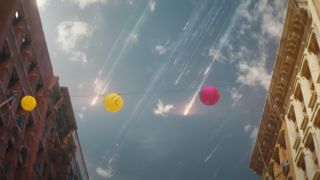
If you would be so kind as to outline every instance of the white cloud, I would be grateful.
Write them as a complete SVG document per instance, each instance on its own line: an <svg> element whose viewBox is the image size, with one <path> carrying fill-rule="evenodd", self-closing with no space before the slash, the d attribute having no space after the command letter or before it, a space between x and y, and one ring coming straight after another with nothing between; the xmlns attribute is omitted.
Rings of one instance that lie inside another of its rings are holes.
<svg viewBox="0 0 320 180"><path fill-rule="evenodd" d="M85 119L84 118L84 115L81 113L78 114L78 115L81 120Z"/></svg>
<svg viewBox="0 0 320 180"><path fill-rule="evenodd" d="M252 126L250 124L246 124L244 127L244 132L247 133L248 133Z"/></svg>
<svg viewBox="0 0 320 180"><path fill-rule="evenodd" d="M89 25L87 23L80 21L63 21L57 26L57 30L58 34L57 42L61 49L70 56L70 60L76 62L87 63L87 56L84 52L79 49L79 45L82 40L90 36L91 36L93 29L91 29Z"/></svg>
<svg viewBox="0 0 320 180"><path fill-rule="evenodd" d="M94 92L97 94L101 93L101 92L103 89L105 85L103 81L101 79L97 78L94 82Z"/></svg>
<svg viewBox="0 0 320 180"><path fill-rule="evenodd" d="M244 8L240 10L240 16L244 19L240 23L238 32L235 38L231 40L233 45L229 47L229 52L224 54L230 62L237 62L238 75L237 82L249 86L261 86L266 89L268 89L271 77L266 65L266 62L273 59L268 59L274 56L270 52L274 51L275 42L278 42L280 38L282 29L286 2L285 1L271 0L259 0L250 8Z"/></svg>
<svg viewBox="0 0 320 180"><path fill-rule="evenodd" d="M154 0L149 0L149 5L148 3L149 7L149 10L152 12L154 12L156 7L156 1Z"/></svg>
<svg viewBox="0 0 320 180"><path fill-rule="evenodd" d="M254 64L247 62L243 61L239 63L238 68L240 74L239 75L237 79L237 83L238 82L245 85L254 86L260 85L266 89L268 89L271 78L271 75L267 73L267 72L264 61L256 64Z"/></svg>
<svg viewBox="0 0 320 180"><path fill-rule="evenodd" d="M280 19L276 18L271 14L265 14L262 19L262 21L261 28L263 33L268 35L270 37L280 38L282 30L282 23Z"/></svg>
<svg viewBox="0 0 320 180"><path fill-rule="evenodd" d="M113 175L113 170L109 168L105 169L101 168L103 167L98 166L96 169L97 174L105 178L111 178Z"/></svg>
<svg viewBox="0 0 320 180"><path fill-rule="evenodd" d="M37 4L40 11L43 11L47 9L45 8L49 5L49 1L51 0L37 0Z"/></svg>
<svg viewBox="0 0 320 180"><path fill-rule="evenodd" d="M216 49L213 47L212 47L209 49L208 56L214 60L221 62L222 62L222 60L226 59L225 55L224 57L221 51Z"/></svg>
<svg viewBox="0 0 320 180"><path fill-rule="evenodd" d="M251 32L245 37L249 37L247 41L254 41L256 45L257 49L253 50L249 45L243 45L239 48L239 52L231 53L231 58L239 61L237 68L239 72L239 76L237 78L237 82L245 85L254 86L261 86L267 90L269 86L271 77L266 67L266 63L270 56L269 56L271 49L274 45L275 40L277 43L280 38L283 24L284 11L286 2L283 1L281 2L277 0L259 0L253 8L247 9L243 9L240 14L246 21L243 22L240 27L240 34L244 34L247 32ZM256 31L257 27L260 31ZM272 43L273 46L269 45Z"/></svg>
<svg viewBox="0 0 320 180"><path fill-rule="evenodd" d="M276 39L280 38L282 29L282 24L283 24L286 1L272 0L274 1L268 0L259 0L254 7L249 10L244 8L241 12L241 16L245 18L248 22L248 24L260 24L260 28L263 34L266 35L271 38L276 38Z"/></svg>
<svg viewBox="0 0 320 180"><path fill-rule="evenodd" d="M106 91L108 87L108 84L103 82L100 78L97 78L94 82L94 91L96 95L92 100L91 102L91 106L97 105L96 104L99 98L99 95L104 94Z"/></svg>
<svg viewBox="0 0 320 180"><path fill-rule="evenodd" d="M232 100L233 98L233 102L232 106L235 106L238 102L239 104L239 102L241 99L243 95L235 88L232 88L230 92L231 94Z"/></svg>
<svg viewBox="0 0 320 180"><path fill-rule="evenodd" d="M258 129L257 127L250 124L246 124L243 128L244 128L244 132L248 134L249 134L249 137L253 143L254 139L255 140L258 133Z"/></svg>
<svg viewBox="0 0 320 180"><path fill-rule="evenodd" d="M166 54L168 50L164 45L158 44L157 44L154 49L154 50L158 55L162 55Z"/></svg>
<svg viewBox="0 0 320 180"><path fill-rule="evenodd" d="M258 128L256 127L254 127L250 134L250 139L254 141L255 140L258 133Z"/></svg>
<svg viewBox="0 0 320 180"><path fill-rule="evenodd" d="M136 43L139 41L139 37L138 33L132 32L134 33L130 33L127 39L127 42L135 44Z"/></svg>
<svg viewBox="0 0 320 180"><path fill-rule="evenodd" d="M95 4L103 4L109 1L107 0L61 0L64 1L68 1L79 6L79 7L83 9L84 8L88 6L88 5Z"/></svg>
<svg viewBox="0 0 320 180"><path fill-rule="evenodd" d="M158 108L154 109L154 113L155 115L159 115L165 117L167 117L167 115L173 108L174 110L174 105L172 104L166 104L165 106L159 98L158 101L157 107Z"/></svg>

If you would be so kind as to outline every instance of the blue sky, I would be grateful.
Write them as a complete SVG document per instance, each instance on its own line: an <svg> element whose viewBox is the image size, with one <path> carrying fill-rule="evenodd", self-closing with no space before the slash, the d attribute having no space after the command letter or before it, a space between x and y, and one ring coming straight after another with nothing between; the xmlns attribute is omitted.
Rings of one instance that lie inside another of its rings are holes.
<svg viewBox="0 0 320 180"><path fill-rule="evenodd" d="M69 88L78 124L78 131L83 151L91 179L132 180L177 180L182 179L186 180L239 179L259 179L248 167L249 162L263 107L281 34L286 6L286 1L270 0L98 0L38 0L42 22L55 74L60 77L60 84ZM221 91L221 99L216 106L205 106L199 102L198 91L204 85L215 85ZM123 94L124 106L120 113L109 113L103 109L101 97L108 92L117 92Z"/></svg>

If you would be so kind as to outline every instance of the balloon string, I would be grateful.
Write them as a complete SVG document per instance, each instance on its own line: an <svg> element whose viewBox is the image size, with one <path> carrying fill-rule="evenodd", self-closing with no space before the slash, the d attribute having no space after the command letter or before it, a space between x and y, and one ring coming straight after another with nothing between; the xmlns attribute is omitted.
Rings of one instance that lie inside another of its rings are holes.
<svg viewBox="0 0 320 180"><path fill-rule="evenodd" d="M120 95L138 95L153 94L170 93L180 92L187 91L197 90L197 88L188 88L184 89L180 89L164 90L155 91L143 92L123 92L111 91L113 92ZM70 97L76 97L74 98L81 97L101 97L105 96L105 94L101 94L99 95L70 95ZM57 95L36 95L36 97L50 97L55 96ZM216 85L217 88L222 87L227 85L229 84L225 84L221 85Z"/></svg>

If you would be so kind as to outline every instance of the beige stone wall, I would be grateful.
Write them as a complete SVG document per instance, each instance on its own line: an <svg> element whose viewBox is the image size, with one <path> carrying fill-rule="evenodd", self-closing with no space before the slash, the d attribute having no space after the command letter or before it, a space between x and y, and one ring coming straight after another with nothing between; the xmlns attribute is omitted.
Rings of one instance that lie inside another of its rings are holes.
<svg viewBox="0 0 320 180"><path fill-rule="evenodd" d="M319 163L320 157L320 85L320 61L319 38L320 21L319 16L320 4L320 0L309 0L307 1L300 1L300 7L307 10L312 19L312 23L310 32L308 32L307 38L303 40L304 51L302 57L296 61L298 72L292 76L295 76L295 81L289 92L290 94L290 100L286 107L285 123L283 125L282 129L287 135L285 138L286 144L290 146L286 148L280 148L278 141L274 151L272 159L269 164L273 169L278 170L277 167L280 163L273 160L279 157L281 167L281 161L287 159L289 160L291 176L294 179L319 179L320 177ZM279 179L288 179L289 176L279 175L270 176L270 173L266 172L264 176ZM282 170L281 170L276 173L282 173Z"/></svg>
<svg viewBox="0 0 320 180"><path fill-rule="evenodd" d="M277 121L282 121L281 127L273 127L279 129L275 135L277 138L275 145L269 152L272 156L264 166L261 176L262 179L308 179L313 180L320 179L320 90L320 26L320 0L297 0L294 6L296 11L306 11L311 22L308 27L304 27L305 31L297 37L303 37L300 47L301 52L297 55L293 72L290 86L288 91L284 93L286 100L284 105L284 109L279 109L273 110L276 114ZM269 91L267 99L271 101L271 107L276 108L283 108L273 103L276 101L270 94L277 93ZM294 1L289 0L288 3L293 3ZM285 113L284 117L279 113ZM257 145L262 146L263 142ZM288 44L281 44L286 46Z"/></svg>

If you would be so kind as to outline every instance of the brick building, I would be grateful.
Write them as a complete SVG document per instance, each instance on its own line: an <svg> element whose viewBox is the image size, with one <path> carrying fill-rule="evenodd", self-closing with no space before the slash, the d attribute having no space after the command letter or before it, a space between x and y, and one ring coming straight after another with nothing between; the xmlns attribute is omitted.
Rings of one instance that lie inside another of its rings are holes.
<svg viewBox="0 0 320 180"><path fill-rule="evenodd" d="M61 180L66 179L89 179L82 153L77 133L77 127L69 94L67 87L59 87L58 78L54 75L48 52L37 6L36 0L0 0L0 104L9 100L9 101L0 107L0 179L57 179ZM27 112L21 109L20 104L21 98L25 95L33 95L37 100L37 108L31 112Z"/></svg>

